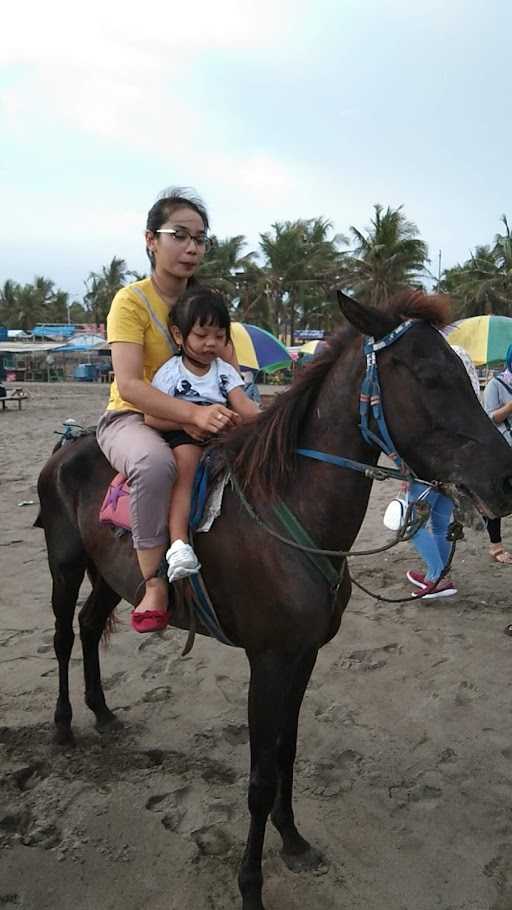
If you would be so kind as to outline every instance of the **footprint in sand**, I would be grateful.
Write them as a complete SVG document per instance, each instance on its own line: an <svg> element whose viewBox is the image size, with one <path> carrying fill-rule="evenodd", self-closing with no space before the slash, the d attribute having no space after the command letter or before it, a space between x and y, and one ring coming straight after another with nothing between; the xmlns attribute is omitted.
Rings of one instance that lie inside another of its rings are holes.
<svg viewBox="0 0 512 910"><path fill-rule="evenodd" d="M110 676L103 680L102 684L104 691L110 691L116 687L126 678L127 674L125 671L118 671Z"/></svg>
<svg viewBox="0 0 512 910"><path fill-rule="evenodd" d="M172 791L151 796L146 803L146 809L160 815L162 827L174 833L189 836L194 840L203 855L220 855L230 851L232 844L230 836L222 826L230 822L233 814L232 806L220 800L205 802L198 798L197 787L186 786Z"/></svg>
<svg viewBox="0 0 512 910"><path fill-rule="evenodd" d="M460 683L454 700L457 707L464 707L470 705L479 697L480 693L478 687L469 681L465 680Z"/></svg>
<svg viewBox="0 0 512 910"><path fill-rule="evenodd" d="M156 703L170 700L173 696L173 692L170 686L160 686L152 689L145 693L142 699L142 702L149 703Z"/></svg>
<svg viewBox="0 0 512 910"><path fill-rule="evenodd" d="M168 660L167 656L163 655L159 655L142 671L141 678L144 680L149 679L153 679L160 675L164 669Z"/></svg>
<svg viewBox="0 0 512 910"><path fill-rule="evenodd" d="M371 671L380 669L387 665L389 656L393 655L400 654L402 650L401 646L396 643L389 643L391 644L371 649L365 649L357 650L349 654L347 658L343 659L339 664L341 668L346 669L364 671Z"/></svg>
<svg viewBox="0 0 512 910"><path fill-rule="evenodd" d="M21 899L18 894L14 893L9 894L4 892L4 894L0 893L0 906L5 910L15 910L21 906Z"/></svg>
<svg viewBox="0 0 512 910"><path fill-rule="evenodd" d="M247 725L243 724L229 724L221 729L221 736L232 746L246 745L249 741L249 730Z"/></svg>
<svg viewBox="0 0 512 910"><path fill-rule="evenodd" d="M231 705L245 705L247 696L244 687L240 686L240 682L235 679L219 674L215 674L215 684L226 700Z"/></svg>

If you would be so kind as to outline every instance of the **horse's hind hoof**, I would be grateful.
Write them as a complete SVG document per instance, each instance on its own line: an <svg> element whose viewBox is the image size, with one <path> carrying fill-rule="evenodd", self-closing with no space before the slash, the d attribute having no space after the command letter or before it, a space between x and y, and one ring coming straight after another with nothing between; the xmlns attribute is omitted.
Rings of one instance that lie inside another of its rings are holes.
<svg viewBox="0 0 512 910"><path fill-rule="evenodd" d="M115 733L122 730L124 726L123 722L111 711L108 711L96 717L96 729L98 733L103 734Z"/></svg>
<svg viewBox="0 0 512 910"><path fill-rule="evenodd" d="M308 845L307 849L299 853L281 851L281 856L287 867L290 871L298 873L303 872L312 872L321 875L327 873L328 869L328 865L324 856L319 850Z"/></svg>
<svg viewBox="0 0 512 910"><path fill-rule="evenodd" d="M57 725L54 734L54 743L60 747L75 747L76 745L75 737L71 728L66 726Z"/></svg>

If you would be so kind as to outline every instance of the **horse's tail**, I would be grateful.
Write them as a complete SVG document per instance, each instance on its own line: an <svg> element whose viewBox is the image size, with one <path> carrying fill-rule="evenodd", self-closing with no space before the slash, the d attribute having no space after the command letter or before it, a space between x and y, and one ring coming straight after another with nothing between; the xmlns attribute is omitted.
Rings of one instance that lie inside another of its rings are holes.
<svg viewBox="0 0 512 910"><path fill-rule="evenodd" d="M109 648L111 636L117 632L117 628L120 623L115 609L108 616L102 633L101 640L102 645L105 649Z"/></svg>
<svg viewBox="0 0 512 910"><path fill-rule="evenodd" d="M43 519L42 520L41 508L39 511L32 527L35 528L44 528ZM53 448L51 454L53 455L61 449L64 444L64 437L65 436L61 435L60 439L58 439Z"/></svg>

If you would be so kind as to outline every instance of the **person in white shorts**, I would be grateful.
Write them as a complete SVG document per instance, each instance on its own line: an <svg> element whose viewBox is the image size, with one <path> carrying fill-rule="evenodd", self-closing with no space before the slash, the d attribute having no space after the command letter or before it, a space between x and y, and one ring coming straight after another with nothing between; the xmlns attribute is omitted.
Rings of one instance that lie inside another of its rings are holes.
<svg viewBox="0 0 512 910"><path fill-rule="evenodd" d="M230 340L230 319L228 309L220 292L201 286L192 286L178 301L171 312L170 330L179 349L177 354L163 364L154 375L152 385L161 392L198 406L218 404L231 409L241 421L254 417L260 409L243 391L244 381L235 368L217 355ZM171 545L166 555L169 581L172 582L198 572L201 567L194 551L187 541L193 481L204 443L168 422L145 414L145 422L150 426L161 431L164 438L173 450L177 471L177 478L171 494L169 521L169 529Z"/></svg>

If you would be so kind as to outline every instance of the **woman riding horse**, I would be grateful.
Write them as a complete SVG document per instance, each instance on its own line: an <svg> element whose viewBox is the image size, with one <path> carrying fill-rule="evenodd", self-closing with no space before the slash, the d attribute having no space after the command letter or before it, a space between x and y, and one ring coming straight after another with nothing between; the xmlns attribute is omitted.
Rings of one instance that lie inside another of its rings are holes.
<svg viewBox="0 0 512 910"><path fill-rule="evenodd" d="M153 620L156 629L161 627L168 600L167 580L155 577L168 540L168 517L170 496L176 473L172 452L157 430L144 424L144 414L160 420L160 430L185 430L192 438L201 439L225 429L236 421L236 415L222 404L198 408L188 402L166 395L150 385L154 374L176 351L167 326L170 311L201 263L207 247L208 214L202 201L187 189L173 188L163 193L148 213L145 236L147 254L151 264L151 276L124 287L115 295L107 320L107 337L111 345L114 374L107 410L99 421L97 432L98 444L111 465L127 478L131 488L130 503L133 543L145 585L145 595L133 612L133 624L144 617L145 628ZM228 343L221 357L237 367L232 345Z"/></svg>

